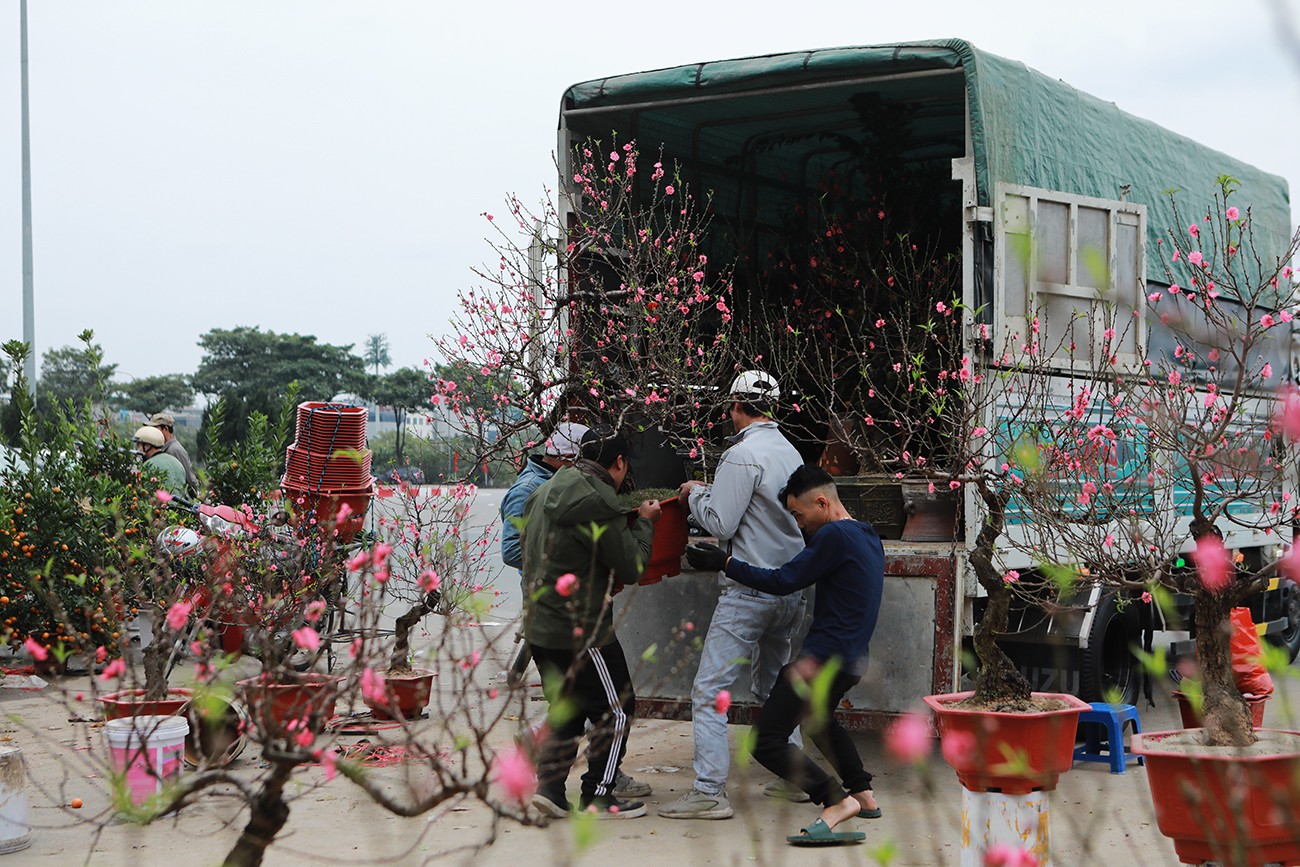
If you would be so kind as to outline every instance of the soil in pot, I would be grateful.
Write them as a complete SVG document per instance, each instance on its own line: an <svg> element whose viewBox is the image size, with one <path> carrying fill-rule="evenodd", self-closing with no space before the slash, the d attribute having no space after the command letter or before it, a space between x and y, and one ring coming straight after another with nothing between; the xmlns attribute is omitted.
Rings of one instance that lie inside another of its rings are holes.
<svg viewBox="0 0 1300 867"><path fill-rule="evenodd" d="M372 696L363 694L363 701L377 719L399 719L408 720L420 717L430 700L433 672L425 669L392 670L382 673L385 685L385 697L381 702Z"/></svg>

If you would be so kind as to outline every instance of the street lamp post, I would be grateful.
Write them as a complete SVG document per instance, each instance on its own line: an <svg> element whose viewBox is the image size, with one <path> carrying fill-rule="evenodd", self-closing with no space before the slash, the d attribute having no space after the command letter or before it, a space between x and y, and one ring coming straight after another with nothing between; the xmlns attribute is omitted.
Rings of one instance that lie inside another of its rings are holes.
<svg viewBox="0 0 1300 867"><path fill-rule="evenodd" d="M20 0L20 56L21 78L21 140L22 209L23 327L23 338L29 348L25 371L28 388L34 389L36 378L36 346L35 342L32 237L30 148L28 76L27 18L27 0Z"/></svg>

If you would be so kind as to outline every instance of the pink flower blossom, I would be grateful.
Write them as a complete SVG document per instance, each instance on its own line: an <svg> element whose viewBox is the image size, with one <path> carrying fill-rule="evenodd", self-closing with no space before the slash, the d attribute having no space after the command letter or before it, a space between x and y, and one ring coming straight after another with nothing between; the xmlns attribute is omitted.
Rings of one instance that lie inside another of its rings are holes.
<svg viewBox="0 0 1300 867"><path fill-rule="evenodd" d="M1199 266L1203 264L1204 260L1202 253L1199 251L1193 251L1188 254L1187 259L1189 263L1194 266Z"/></svg>
<svg viewBox="0 0 1300 867"><path fill-rule="evenodd" d="M721 714L726 714L731 705L732 697L728 690L723 689L719 691L715 697L714 707L717 712Z"/></svg>
<svg viewBox="0 0 1300 867"><path fill-rule="evenodd" d="M1152 594L1148 591L1144 591L1141 595L1141 601L1146 604L1151 603L1152 599Z"/></svg>
<svg viewBox="0 0 1300 867"><path fill-rule="evenodd" d="M1261 326L1265 329L1272 327L1275 323L1274 317L1270 314L1265 313L1261 318L1260 321Z"/></svg>
<svg viewBox="0 0 1300 867"><path fill-rule="evenodd" d="M114 678L121 678L125 673L126 669L125 660L120 657L115 659L106 666L99 676L99 679L106 682Z"/></svg>
<svg viewBox="0 0 1300 867"><path fill-rule="evenodd" d="M1300 390L1288 385L1280 391L1274 423L1274 427L1282 432L1287 439L1292 442L1300 441Z"/></svg>
<svg viewBox="0 0 1300 867"><path fill-rule="evenodd" d="M337 775L337 758L335 754L328 750L322 750L316 755L328 782Z"/></svg>
<svg viewBox="0 0 1300 867"><path fill-rule="evenodd" d="M48 649L29 636L25 640L23 645L25 649L32 658L37 661L44 661L49 657Z"/></svg>
<svg viewBox="0 0 1300 867"><path fill-rule="evenodd" d="M910 711L895 719L886 730L884 737L886 750L897 761L910 764L917 763L925 759L931 749L931 736L929 719L921 714Z"/></svg>
<svg viewBox="0 0 1300 867"><path fill-rule="evenodd" d="M566 573L558 578L556 584L556 592L563 597L569 597L578 589L579 582L576 576L572 573Z"/></svg>
<svg viewBox="0 0 1300 867"><path fill-rule="evenodd" d="M977 747L975 736L971 732L959 731L952 731L941 735L941 752L945 760L955 766L964 766L967 762L967 758Z"/></svg>
<svg viewBox="0 0 1300 867"><path fill-rule="evenodd" d="M157 489L154 495L157 501L161 503L166 503L172 501L174 498L171 493L164 489Z"/></svg>
<svg viewBox="0 0 1300 867"><path fill-rule="evenodd" d="M1221 539L1213 534L1207 534L1198 539L1193 557L1201 583L1210 593L1218 592L1227 586L1230 582L1232 566L1231 558Z"/></svg>
<svg viewBox="0 0 1300 867"><path fill-rule="evenodd" d="M431 592L438 589L441 583L441 579L435 570L429 569L421 572L418 583L421 589L426 592Z"/></svg>
<svg viewBox="0 0 1300 867"><path fill-rule="evenodd" d="M1197 224L1194 223L1188 226L1188 233L1193 237L1199 237L1199 228Z"/></svg>
<svg viewBox="0 0 1300 867"><path fill-rule="evenodd" d="M1005 584L1010 584L1019 582L1020 574L1018 571L1013 569L1006 572L1003 576L1003 580Z"/></svg>
<svg viewBox="0 0 1300 867"><path fill-rule="evenodd" d="M360 678L360 682L363 698L372 703L382 705L386 700L386 689L383 677L371 668L367 667L363 671Z"/></svg>
<svg viewBox="0 0 1300 867"><path fill-rule="evenodd" d="M1231 206L1226 209L1225 215L1228 220L1233 221L1239 220L1240 213L1237 207Z"/></svg>
<svg viewBox="0 0 1300 867"><path fill-rule="evenodd" d="M175 603L170 607L166 616L166 620L168 627L174 631L180 631L185 627L193 608L193 604L183 601Z"/></svg>
<svg viewBox="0 0 1300 867"><path fill-rule="evenodd" d="M1018 848L1002 843L997 843L985 850L983 867L1040 867L1040 861L1028 849Z"/></svg>
<svg viewBox="0 0 1300 867"><path fill-rule="evenodd" d="M317 599L308 604L304 612L304 616L307 621L311 623L317 622L325 612L327 606L325 600Z"/></svg>
<svg viewBox="0 0 1300 867"><path fill-rule="evenodd" d="M308 626L304 626L292 633L292 637L295 644L301 649L309 651L316 651L320 646L320 637L314 628Z"/></svg>
<svg viewBox="0 0 1300 867"><path fill-rule="evenodd" d="M1270 363L1266 362L1261 369L1260 375L1262 379L1267 380L1272 378L1273 374L1273 369Z"/></svg>
<svg viewBox="0 0 1300 867"><path fill-rule="evenodd" d="M666 195L671 196L675 193L675 188L671 185L667 185L663 188Z"/></svg>
<svg viewBox="0 0 1300 867"><path fill-rule="evenodd" d="M516 745L508 750L496 753L493 759L493 779L505 792L507 799L522 805L528 803L537 790L537 777L535 768L525 753Z"/></svg>

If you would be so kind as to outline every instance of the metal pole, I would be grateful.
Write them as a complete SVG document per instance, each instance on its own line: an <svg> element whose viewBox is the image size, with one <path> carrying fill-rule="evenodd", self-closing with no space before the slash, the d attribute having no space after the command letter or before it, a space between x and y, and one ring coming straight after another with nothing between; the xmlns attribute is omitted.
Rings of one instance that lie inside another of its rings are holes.
<svg viewBox="0 0 1300 867"><path fill-rule="evenodd" d="M21 140L22 208L23 327L23 339L28 344L29 352L25 367L28 388L34 390L36 379L36 349L34 323L34 304L32 238L30 147L28 78L27 11L27 0L20 0L20 56L21 78Z"/></svg>

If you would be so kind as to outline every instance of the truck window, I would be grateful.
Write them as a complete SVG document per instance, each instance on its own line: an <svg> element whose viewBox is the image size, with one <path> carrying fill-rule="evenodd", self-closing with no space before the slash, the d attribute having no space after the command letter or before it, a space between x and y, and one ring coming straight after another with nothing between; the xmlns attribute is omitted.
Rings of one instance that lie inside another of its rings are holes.
<svg viewBox="0 0 1300 867"><path fill-rule="evenodd" d="M999 346L1023 344L1035 339L1054 366L1082 371L1094 370L1109 353L1123 369L1134 369L1146 354L1146 337L1144 292L1146 206L999 183L995 199L995 329Z"/></svg>

